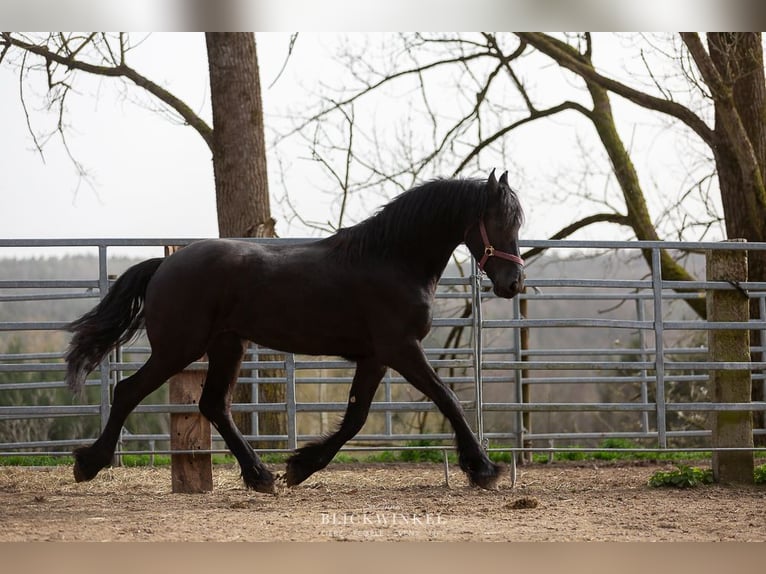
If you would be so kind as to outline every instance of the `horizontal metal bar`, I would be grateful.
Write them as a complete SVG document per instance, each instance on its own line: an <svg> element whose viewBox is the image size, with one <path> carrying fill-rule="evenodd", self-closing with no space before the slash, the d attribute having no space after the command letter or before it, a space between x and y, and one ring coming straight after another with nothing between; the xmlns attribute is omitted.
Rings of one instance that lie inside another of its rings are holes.
<svg viewBox="0 0 766 574"><path fill-rule="evenodd" d="M373 402L370 408L371 412L413 412L436 411L435 405L430 402L410 402ZM133 413L198 413L198 406L193 404L186 405L176 404L146 404L137 406ZM236 403L231 405L231 411L236 412L264 413L271 412L286 412L287 408L286 403ZM296 412L312 413L333 412L344 412L348 408L348 403L334 402L313 403L299 402L295 404ZM471 410L476 406L471 402L463 402L463 409ZM2 409L8 407L0 407L0 417L3 413ZM31 407L17 407L27 409Z"/></svg>
<svg viewBox="0 0 766 574"><path fill-rule="evenodd" d="M600 362L572 361L486 361L482 363L482 367L489 370L502 370L519 369L542 370L653 370L657 364L653 361L604 361ZM766 362L719 362L663 361L665 368L671 370L699 370L710 371L733 370L759 370L766 369Z"/></svg>
<svg viewBox="0 0 766 574"><path fill-rule="evenodd" d="M37 289L44 288L48 289L67 288L73 288L92 289L99 290L99 280L0 280L0 289Z"/></svg>
<svg viewBox="0 0 766 574"><path fill-rule="evenodd" d="M53 330L65 330L69 323L68 322L57 321L53 322L0 322L0 331L26 331Z"/></svg>
<svg viewBox="0 0 766 574"><path fill-rule="evenodd" d="M13 383L3 383L0 387L0 392L21 390L19 391L47 390L67 388L66 382L61 381L54 382L35 382Z"/></svg>
<svg viewBox="0 0 766 574"><path fill-rule="evenodd" d="M67 364L59 362L60 363L41 363L9 364L5 363L0 365L0 372L50 372L65 371L67 368ZM3 384L0 389L4 388Z"/></svg>
<svg viewBox="0 0 766 574"><path fill-rule="evenodd" d="M629 411L651 412L656 410L656 403L484 403L483 408L488 411L515 412L578 412ZM688 411L717 412L732 411L736 412L749 411L755 412L760 411L766 411L766 402L755 402L751 403L666 403L667 411L684 412Z"/></svg>
<svg viewBox="0 0 766 574"><path fill-rule="evenodd" d="M0 406L0 420L6 420L22 418L44 418L58 416L67 416L98 415L100 411L98 405L36 405L34 406Z"/></svg>
<svg viewBox="0 0 766 574"><path fill-rule="evenodd" d="M607 288L612 289L616 288L627 289L644 289L648 290L652 288L653 284L651 280L624 280L602 279L567 279L563 278L547 279L536 279L532 277L525 279L526 288L545 288L549 287L580 288Z"/></svg>
<svg viewBox="0 0 766 574"><path fill-rule="evenodd" d="M44 360L63 360L65 355L64 353L58 352L52 353L4 353L0 354L0 361L13 361Z"/></svg>
<svg viewBox="0 0 766 574"><path fill-rule="evenodd" d="M685 251L721 250L728 251L766 250L766 242L734 242L712 241L704 242L628 240L624 241L581 240L520 239L519 244L521 248L537 247L566 250L573 249L606 250L616 249L633 250L657 249ZM171 237L159 238L155 237L137 238L94 238L46 238L0 239L0 247L156 247L162 247L168 245L185 245L207 238L203 237ZM317 238L238 238L243 241L266 244L272 243L295 244L317 241Z"/></svg>
<svg viewBox="0 0 766 574"><path fill-rule="evenodd" d="M544 328L563 327L614 328L638 330L653 330L655 326L654 321L581 318L572 318L568 319L499 319L483 320L482 329L505 328ZM714 322L692 321L663 321L663 330L694 330L698 331L717 330L761 330L766 329L766 321L753 321L744 322Z"/></svg>
<svg viewBox="0 0 766 574"><path fill-rule="evenodd" d="M520 247L539 247L549 249L578 249L611 250L615 249L636 250L654 249L688 251L717 250L743 251L752 250L766 250L766 243L760 242L696 242L672 241L648 241L644 240L618 241L584 240L550 240L520 239L519 243Z"/></svg>
<svg viewBox="0 0 766 574"><path fill-rule="evenodd" d="M650 321L603 319L579 318L573 319L490 319L482 321L482 329L505 328L542 328L565 327L586 327L639 329L649 330L654 328L654 323Z"/></svg>
<svg viewBox="0 0 766 574"><path fill-rule="evenodd" d="M0 456L4 454L13 454L2 452L11 449L44 448L73 448L83 444L83 439L72 439L70 440L55 440L33 441L29 441L13 443L0 443ZM96 439L90 439L91 441Z"/></svg>
<svg viewBox="0 0 766 574"><path fill-rule="evenodd" d="M99 297L98 292L73 293L59 293L61 294L51 293L27 294L23 295L0 295L0 302L25 302L51 300L64 300L87 299L94 299Z"/></svg>

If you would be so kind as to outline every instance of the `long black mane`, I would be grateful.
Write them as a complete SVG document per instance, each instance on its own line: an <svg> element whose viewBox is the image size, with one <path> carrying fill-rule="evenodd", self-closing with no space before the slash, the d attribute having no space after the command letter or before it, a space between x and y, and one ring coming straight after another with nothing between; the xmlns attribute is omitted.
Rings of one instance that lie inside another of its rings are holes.
<svg viewBox="0 0 766 574"><path fill-rule="evenodd" d="M336 249L339 255L351 261L370 256L385 258L425 248L430 244L446 241L461 242L467 228L481 218L490 200L486 179L437 179L425 183L402 193L369 218L351 227L341 229L328 240ZM500 206L509 221L522 223L523 213L515 193L506 187L507 193L502 194Z"/></svg>

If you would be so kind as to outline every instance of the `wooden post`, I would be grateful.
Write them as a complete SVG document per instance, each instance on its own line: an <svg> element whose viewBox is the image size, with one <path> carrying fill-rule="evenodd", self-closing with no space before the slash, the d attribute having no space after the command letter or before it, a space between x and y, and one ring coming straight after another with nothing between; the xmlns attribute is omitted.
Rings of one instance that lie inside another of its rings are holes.
<svg viewBox="0 0 766 574"><path fill-rule="evenodd" d="M207 453L171 453L172 492L177 493L197 493L213 491L212 470L212 456ZM171 450L199 451L210 450L212 443L210 423L198 412L192 413L171 413ZM170 403L175 404L198 404L205 378L206 372L186 370L170 379Z"/></svg>
<svg viewBox="0 0 766 574"><path fill-rule="evenodd" d="M213 491L212 469L212 456L208 453L180 453L172 452L171 457L172 493L197 493ZM211 428L209 421L197 411L187 413L172 413L170 423L171 451L210 451L212 444ZM198 404L206 376L206 371L185 370L169 379L169 399L172 404ZM166 249L166 256L170 255L180 248L169 245Z"/></svg>
<svg viewBox="0 0 766 574"><path fill-rule="evenodd" d="M753 448L752 412L721 411L712 413L712 447ZM713 451L712 462L714 480L724 483L754 483L754 456L752 451ZM709 330L708 335L710 361L723 362L750 362L749 330ZM749 300L744 294L736 290L707 290L707 316L709 322L747 322L749 318ZM711 372L712 400L717 403L740 403L751 402L751 374L749 370L719 370ZM710 250L706 253L707 281L729 281L738 282L747 281L747 252Z"/></svg>

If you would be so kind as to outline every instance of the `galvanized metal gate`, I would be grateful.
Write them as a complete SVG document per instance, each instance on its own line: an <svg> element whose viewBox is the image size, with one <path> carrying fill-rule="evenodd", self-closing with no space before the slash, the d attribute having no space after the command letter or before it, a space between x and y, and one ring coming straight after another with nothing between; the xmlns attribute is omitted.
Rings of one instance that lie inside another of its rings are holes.
<svg viewBox="0 0 766 574"><path fill-rule="evenodd" d="M489 449L522 451L601 450L605 439L623 440L621 450L710 450L709 428L675 428L667 419L682 414L721 411L765 411L764 402L714 403L704 396L677 401L667 386L705 385L711 370L749 370L754 385L765 385L766 353L763 343L751 349L752 362L711 362L704 344L706 333L714 329L759 330L766 341L766 284L747 282L675 282L662 279L659 262L661 248L681 253L708 250L764 250L766 244L644 242L523 241L522 247L542 247L560 256L550 261L570 261L565 276L536 274L536 263L529 267L526 293L511 301L495 299L473 262L466 262L463 277L455 269L439 283L433 333L425 340L427 354L445 382L455 389L474 424L477 435ZM345 391L352 380L353 364L335 358L292 356L253 347L243 364L240 384L251 386L253 401L234 405L234 410L251 413L253 432L247 437L268 451L287 451L328 431L346 407ZM97 398L83 404L66 399L46 404L24 404L7 398L35 391L42 395L63 389L63 346L58 350L10 352L0 346L0 426L10 421L53 420L65 417L98 417L102 427L108 417L112 385L144 362L149 350L141 341L110 356L88 383ZM0 279L0 305L88 299L93 304L109 289L111 255L148 247L160 252L165 245L185 245L189 239L143 240L0 240L0 267L4 253L45 249L90 249L97 266L90 278ZM451 433L431 403L416 394L397 373L388 372L372 407L371 421L345 450L377 450L442 448L451 444ZM683 301L713 290L739 290L758 301L759 315L747 322L714 323L683 315ZM608 277L580 276L572 253L614 253L639 255L649 251L653 266L626 266L635 275ZM73 436L65 438L0 439L0 455L67 454L73 447L90 442L93 436ZM169 453L168 431L137 432L128 419L120 446L122 453ZM61 331L66 321L0 321L0 335L22 338L31 333ZM160 401L139 406L135 413L161 418L195 408ZM274 411L284 418L284 433L267 435L257 432L260 414ZM258 385L272 383L285 385L284 402L258 403ZM586 333L620 333L630 344L588 346ZM545 346L543 333L550 330L575 333L564 347ZM605 426L582 421L617 416L629 421ZM595 392L597 396L613 396L613 400L598 400L577 392L586 387L611 390ZM554 304L571 316L545 316L544 310ZM213 451L226 452L222 441L215 436ZM595 300L606 308L586 313ZM766 435L766 429L756 428L753 434ZM631 388L631 396L614 390Z"/></svg>

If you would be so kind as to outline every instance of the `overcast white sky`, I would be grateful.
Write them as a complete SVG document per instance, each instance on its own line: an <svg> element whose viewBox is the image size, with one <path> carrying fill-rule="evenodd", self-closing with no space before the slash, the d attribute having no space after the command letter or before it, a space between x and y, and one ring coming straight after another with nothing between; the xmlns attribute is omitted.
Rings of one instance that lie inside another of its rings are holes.
<svg viewBox="0 0 766 574"><path fill-rule="evenodd" d="M56 137L44 146L43 156L35 148L19 96L19 75L7 66L0 66L0 124L3 133L0 142L0 228L4 238L167 237L205 237L217 235L212 167L209 150L196 132L147 108L153 101L139 89L122 90L113 80L77 75L76 94L70 94L67 113L69 147L86 169L89 177L83 179ZM267 88L277 77L288 53L290 34L265 33L257 35L267 125L283 125L278 116L287 108L300 109L306 95L301 85L311 85L318 73L331 67L330 54L322 51L334 36L302 35L286 70L273 87ZM132 54L131 64L147 76L171 89L210 122L206 52L202 33L154 34ZM55 126L56 115L39 108L43 100L33 95L44 93L45 79L39 75L24 83L28 103L39 107L28 111L33 131L44 132ZM309 210L322 208L322 204L311 206L312 189L296 193L296 199ZM307 151L294 148L292 157L283 158L294 168L300 169ZM287 229L276 204L274 208L282 235L307 232ZM270 151L270 172L276 170L276 160ZM271 175L273 189L280 185L276 175Z"/></svg>
<svg viewBox="0 0 766 574"><path fill-rule="evenodd" d="M138 90L129 90L127 100L113 81L78 75L77 94L69 98L70 148L89 173L87 181L78 177L74 165L56 140L45 146L44 160L34 148L19 97L19 77L7 66L0 66L0 229L2 238L85 238L122 237L131 238L208 237L217 235L212 168L209 151L193 129L176 124L135 103L135 99L152 102ZM514 161L523 167L525 178L537 182L533 189L519 191L528 213L523 237L543 240L572 219L573 206L551 203L551 174L566 167L567 157L577 157L575 147L582 134L575 137L568 120L564 118L549 123L547 130L538 125L513 136ZM286 109L302 109L311 86L334 69L333 45L338 35L302 33L286 71L271 89L266 87L276 78L285 58L290 35L283 33L258 33L257 38L267 124L278 126ZM132 66L169 88L209 120L208 77L203 34L154 34L133 55ZM625 137L635 146L638 167L653 164L652 180L675 171L678 141L660 137L664 130L633 107L618 100L613 103L628 121ZM308 151L297 144L280 148L280 156L290 173L290 193L303 217L323 221L333 218L331 199L312 188L312 162L307 160ZM310 232L285 214L283 206L274 202L272 209L280 236L305 236ZM56 119L43 110L30 109L30 120L35 131L46 131ZM272 195L282 195L274 150L268 158ZM586 238L615 239L614 229L596 228ZM25 90L44 92L43 77L25 83ZM385 102L387 113L396 116L398 102ZM381 203L377 195L367 208L372 209ZM29 97L29 103L41 103L41 98ZM356 213L352 217L359 220L365 213Z"/></svg>

